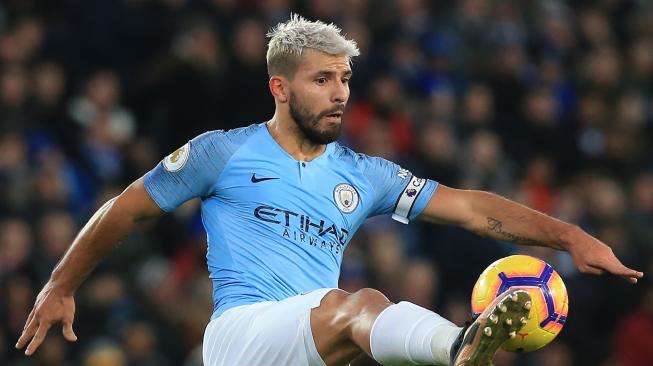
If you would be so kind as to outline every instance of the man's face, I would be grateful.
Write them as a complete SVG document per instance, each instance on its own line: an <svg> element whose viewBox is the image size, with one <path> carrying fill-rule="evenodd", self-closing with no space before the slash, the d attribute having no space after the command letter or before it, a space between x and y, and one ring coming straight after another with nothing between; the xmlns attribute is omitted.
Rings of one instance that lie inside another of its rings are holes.
<svg viewBox="0 0 653 366"><path fill-rule="evenodd" d="M289 104L289 112L298 127L311 142L318 144L327 144L336 140L340 135L342 124L342 115L349 96L349 80L351 76L351 71L347 57L330 55L316 50L308 49L304 53L293 79L290 83Z"/></svg>

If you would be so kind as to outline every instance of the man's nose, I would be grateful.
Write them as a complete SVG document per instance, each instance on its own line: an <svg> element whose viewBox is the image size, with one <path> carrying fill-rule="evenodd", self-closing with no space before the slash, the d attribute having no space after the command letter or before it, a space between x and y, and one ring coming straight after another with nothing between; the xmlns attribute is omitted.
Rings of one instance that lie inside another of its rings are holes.
<svg viewBox="0 0 653 366"><path fill-rule="evenodd" d="M349 94L349 89L347 85L341 81L337 81L335 84L334 90L332 96L332 101L338 103L344 103L347 101Z"/></svg>

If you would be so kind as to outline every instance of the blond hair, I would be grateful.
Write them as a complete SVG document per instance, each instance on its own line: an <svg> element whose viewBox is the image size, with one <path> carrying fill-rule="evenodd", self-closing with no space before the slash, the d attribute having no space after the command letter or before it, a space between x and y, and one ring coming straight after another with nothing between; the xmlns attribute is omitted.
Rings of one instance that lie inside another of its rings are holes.
<svg viewBox="0 0 653 366"><path fill-rule="evenodd" d="M282 75L292 78L300 62L304 49L314 49L332 55L345 55L351 63L352 57L358 56L360 52L355 41L344 37L341 33L341 29L332 23L328 24L321 21L310 21L297 14L291 14L290 20L279 24L266 34L270 38L266 57L269 76Z"/></svg>

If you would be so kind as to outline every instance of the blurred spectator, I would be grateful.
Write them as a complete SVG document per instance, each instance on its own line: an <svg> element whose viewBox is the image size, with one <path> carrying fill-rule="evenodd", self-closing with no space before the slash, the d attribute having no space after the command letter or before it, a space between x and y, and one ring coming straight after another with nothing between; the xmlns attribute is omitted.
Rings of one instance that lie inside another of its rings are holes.
<svg viewBox="0 0 653 366"><path fill-rule="evenodd" d="M401 86L398 80L390 75L381 75L372 81L370 88L370 96L368 100L360 99L351 106L347 112L347 122L345 126L345 137L353 147L368 153L395 159L410 151L413 140L413 128L412 123L404 109L404 103Z"/></svg>
<svg viewBox="0 0 653 366"><path fill-rule="evenodd" d="M122 331L123 344L126 354L128 360L127 364L130 366L152 366L159 365L164 366L168 364L164 358L156 352L156 336L151 326L143 322L137 322L126 325Z"/></svg>
<svg viewBox="0 0 653 366"><path fill-rule="evenodd" d="M558 193L556 190L556 173L554 164L552 160L544 156L534 158L527 162L524 177L520 183L518 195L521 201L528 206L548 214L552 214L558 198Z"/></svg>
<svg viewBox="0 0 653 366"><path fill-rule="evenodd" d="M418 38L424 35L429 30L430 24L430 15L428 11L426 11L426 1L422 0L397 0L394 5L395 7L395 16L397 31L408 36Z"/></svg>
<svg viewBox="0 0 653 366"><path fill-rule="evenodd" d="M307 10L309 14L317 19L321 19L328 22L332 22L338 20L342 14L343 6L343 0L309 0L307 6Z"/></svg>
<svg viewBox="0 0 653 366"><path fill-rule="evenodd" d="M627 56L628 58L629 82L634 85L640 88L645 88L650 87L649 81L650 82L653 72L653 46L650 36L637 39L635 39L630 45Z"/></svg>
<svg viewBox="0 0 653 366"><path fill-rule="evenodd" d="M639 223L643 225L653 220L653 172L640 174L634 181L631 190L632 194L631 198L632 214Z"/></svg>
<svg viewBox="0 0 653 366"><path fill-rule="evenodd" d="M225 85L229 87L224 91L229 94L231 103L225 105L219 116L220 122L214 121L214 123L221 125L243 126L247 124L264 122L272 117L274 104L269 91L267 80L269 79L266 62L266 28L258 19L243 19L236 27L231 37L231 45L234 56L229 67L229 71L226 76ZM252 105L260 106L257 108L251 108ZM212 128L216 128L215 124Z"/></svg>
<svg viewBox="0 0 653 366"><path fill-rule="evenodd" d="M128 366L127 360L125 354L117 345L112 342L106 341L98 341L97 344L92 345L90 349L86 353L83 359L83 366Z"/></svg>
<svg viewBox="0 0 653 366"><path fill-rule="evenodd" d="M409 301L420 306L430 309L434 309L436 296L439 289L439 284L438 269L429 262L421 260L412 260L407 263L405 274L404 272L399 298L403 301Z"/></svg>
<svg viewBox="0 0 653 366"><path fill-rule="evenodd" d="M598 47L610 45L614 42L613 35L609 20L606 14L595 8L590 7L580 10L580 17L579 21L580 29L580 36L582 37L583 41L587 43L587 47Z"/></svg>
<svg viewBox="0 0 653 366"><path fill-rule="evenodd" d="M86 82L80 95L73 98L69 106L69 113L72 119L84 128L84 149L90 158L96 174L105 181L112 181L118 178L122 168L122 160L123 148L129 144L135 133L135 118L129 110L120 105L121 93L120 81L115 73L108 71L100 71L90 76Z"/></svg>
<svg viewBox="0 0 653 366"><path fill-rule="evenodd" d="M0 60L5 64L25 64L31 59L42 44L44 30L42 22L36 18L26 17L14 23L0 36Z"/></svg>
<svg viewBox="0 0 653 366"><path fill-rule="evenodd" d="M34 296L36 296L35 292L31 285L29 272L23 269L23 273L16 273L10 276L5 275L2 277L3 289L3 296L4 304L3 309L5 312L2 316L3 327L7 332L8 338L13 339L19 336L23 329L24 321L21 320L26 318L29 313ZM6 347L9 352L20 354L20 352L10 348L12 346L8 345Z"/></svg>
<svg viewBox="0 0 653 366"><path fill-rule="evenodd" d="M461 117L460 124L460 129L466 139L468 137L475 132L482 129L493 129L495 114L494 97L492 91L486 85L480 84L474 84L468 88L462 102L459 113Z"/></svg>
<svg viewBox="0 0 653 366"><path fill-rule="evenodd" d="M597 90L609 93L615 93L621 78L622 67L619 56L614 48L608 46L588 52L583 63L584 81L590 86Z"/></svg>
<svg viewBox="0 0 653 366"><path fill-rule="evenodd" d="M463 154L461 162L465 168L463 179L461 183L462 188L488 190L509 196L513 189L513 182L512 169L509 162L503 158L503 152L498 136L490 131L480 131L471 136Z"/></svg>
<svg viewBox="0 0 653 366"><path fill-rule="evenodd" d="M228 103L224 101L226 85L223 73L227 62L221 42L220 35L207 19L193 17L182 22L172 40L170 50L165 56L152 59L146 73L144 91L142 98L142 108L146 118L142 131L155 139L165 151L172 151L186 142L196 134L223 126L235 127L238 122L229 120L223 113Z"/></svg>
<svg viewBox="0 0 653 366"><path fill-rule="evenodd" d="M107 143L125 143L134 135L134 117L129 111L120 106L121 92L120 82L116 74L110 71L100 71L90 76L86 82L80 95L74 97L69 107L69 113L76 122L90 130L92 134L103 135ZM94 132L96 128L102 132Z"/></svg>
<svg viewBox="0 0 653 366"><path fill-rule="evenodd" d="M292 1L288 0L273 0L269 1L265 1L260 3L262 15L265 20L265 26L268 28L273 26L279 23L287 20L291 11L290 6Z"/></svg>
<svg viewBox="0 0 653 366"><path fill-rule="evenodd" d="M653 343L653 287L649 285L643 300L641 306L622 320L617 328L616 333L615 342L616 352L615 356L621 366L643 366L653 364L653 349L650 348Z"/></svg>
<svg viewBox="0 0 653 366"><path fill-rule="evenodd" d="M440 85L433 88L430 93L428 111L430 116L446 121L449 121L453 119L453 114L455 110L455 97L450 86L446 85Z"/></svg>
<svg viewBox="0 0 653 366"><path fill-rule="evenodd" d="M361 249L363 238L363 234L354 236L348 249L344 255L339 282L339 287L348 292L354 292L363 287L367 284L367 269L365 255ZM351 245L353 242L359 245Z"/></svg>
<svg viewBox="0 0 653 366"><path fill-rule="evenodd" d="M34 72L34 90L35 108L45 114L55 118L58 117L57 113L61 113L60 109L66 86L65 76L60 66L54 63L47 62L39 65Z"/></svg>
<svg viewBox="0 0 653 366"><path fill-rule="evenodd" d="M436 122L428 122L421 127L417 137L417 151L416 155L419 160L419 166L414 173L420 176L438 177L438 181L449 186L458 186L461 173L458 165L457 158L460 148L455 134L452 128L448 124Z"/></svg>
<svg viewBox="0 0 653 366"><path fill-rule="evenodd" d="M30 229L27 223L19 218L8 218L0 221L0 255L0 273L3 277L12 274L17 274L21 271L29 268L29 258L32 253L33 239Z"/></svg>
<svg viewBox="0 0 653 366"><path fill-rule="evenodd" d="M28 165L27 146L24 136L18 133L5 133L0 135L0 155L4 157L0 162L0 206L3 212L21 212L30 204L30 192L25 188L26 182L29 182L31 172Z"/></svg>
<svg viewBox="0 0 653 366"><path fill-rule="evenodd" d="M374 281L378 290L382 292L392 301L398 301L400 290L402 285L395 280L400 277L405 264L405 258L399 233L391 228L385 230L371 231L369 239L369 264L374 272Z"/></svg>
<svg viewBox="0 0 653 366"><path fill-rule="evenodd" d="M74 364L66 359L68 358L65 341L59 334L53 334L46 338L41 346L43 348L43 352L41 352L37 355L35 355L36 361L38 365L49 366L71 366Z"/></svg>
<svg viewBox="0 0 653 366"><path fill-rule="evenodd" d="M574 362L572 357L572 353L568 345L562 342L556 342L538 352L536 354L535 360L533 360L533 365L545 365L568 366L573 366Z"/></svg>
<svg viewBox="0 0 653 366"><path fill-rule="evenodd" d="M0 71L0 131L6 132L13 131L21 131L30 126L30 121L26 109L26 105L29 89L29 83L27 71L23 67L16 65L6 65Z"/></svg>
<svg viewBox="0 0 653 366"><path fill-rule="evenodd" d="M67 211L60 210L58 211L52 211L44 213L39 222L38 227L38 247L37 258L34 260L38 262L39 279L43 282L47 281L51 272L56 264L71 244L77 231L77 227L73 218Z"/></svg>

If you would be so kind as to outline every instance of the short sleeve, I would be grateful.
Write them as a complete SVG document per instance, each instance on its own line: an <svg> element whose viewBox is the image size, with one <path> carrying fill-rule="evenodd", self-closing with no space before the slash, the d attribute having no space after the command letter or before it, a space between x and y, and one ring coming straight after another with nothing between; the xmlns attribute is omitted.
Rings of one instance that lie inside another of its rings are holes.
<svg viewBox="0 0 653 366"><path fill-rule="evenodd" d="M370 182L374 190L374 203L370 216L392 213L392 218L405 224L419 215L425 207L438 185L437 181L415 177L412 173L396 164L383 158L360 155L364 174Z"/></svg>
<svg viewBox="0 0 653 366"><path fill-rule="evenodd" d="M180 205L190 199L197 197L202 197L210 195L223 169L233 152L228 143L224 131L211 131L198 136L166 157L153 169L144 176L144 185L146 190L161 209L167 212L173 211Z"/></svg>

